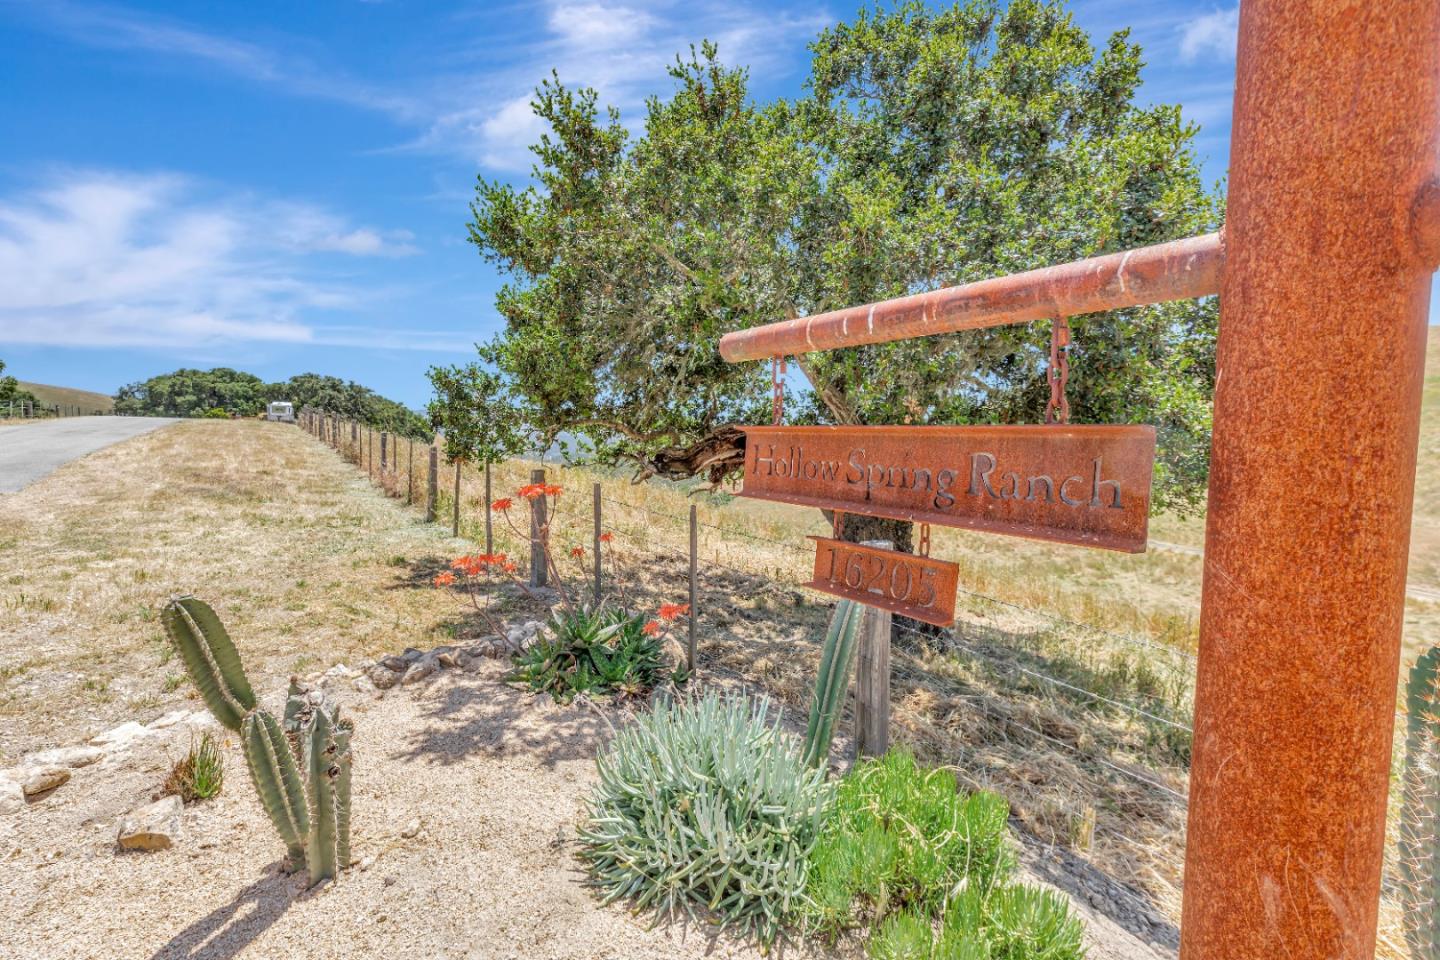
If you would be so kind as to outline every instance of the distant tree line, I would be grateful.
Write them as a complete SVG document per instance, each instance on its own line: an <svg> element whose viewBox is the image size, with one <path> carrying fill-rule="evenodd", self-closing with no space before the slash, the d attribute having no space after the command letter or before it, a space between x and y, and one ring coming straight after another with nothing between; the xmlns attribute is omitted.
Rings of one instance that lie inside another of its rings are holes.
<svg viewBox="0 0 1440 960"><path fill-rule="evenodd" d="M269 402L290 401L297 410L308 406L372 425L379 429L426 441L433 435L427 420L402 404L386 398L355 382L313 373L300 374L280 383L269 383L252 374L222 367L209 370L181 369L124 386L115 395L116 414L177 417L254 416L261 414Z"/></svg>
<svg viewBox="0 0 1440 960"><path fill-rule="evenodd" d="M0 406L8 413L11 404L19 405L26 402L36 404L36 397L28 391L20 389L17 378L10 376L0 376ZM0 359L0 375L4 372L6 365L4 361Z"/></svg>

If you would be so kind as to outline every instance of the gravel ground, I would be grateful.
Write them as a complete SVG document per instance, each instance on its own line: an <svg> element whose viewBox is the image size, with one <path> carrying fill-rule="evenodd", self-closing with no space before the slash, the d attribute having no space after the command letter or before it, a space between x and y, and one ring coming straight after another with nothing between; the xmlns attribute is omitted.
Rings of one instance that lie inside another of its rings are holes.
<svg viewBox="0 0 1440 960"><path fill-rule="evenodd" d="M623 906L599 907L586 887L575 855L574 832L594 770L594 752L624 716L619 711L557 706L499 683L503 665L497 662L478 673L445 672L430 683L392 690L378 700L337 678L328 687L357 720L354 823L357 865L335 882L307 892L301 879L279 872L280 845L253 794L235 738L226 742L227 783L220 797L186 808L180 840L169 851L120 853L115 846L116 822L127 810L148 800L197 731L212 723L198 703L159 720L126 748L111 748L100 762L75 770L70 781L0 823L0 896L11 919L0 928L0 958L165 958L522 958L526 960L760 957L759 949L693 922L654 925L649 914L634 918ZM1148 960L1160 956L1084 906L1097 960ZM826 951L815 945L789 946L780 955L857 957L855 943Z"/></svg>

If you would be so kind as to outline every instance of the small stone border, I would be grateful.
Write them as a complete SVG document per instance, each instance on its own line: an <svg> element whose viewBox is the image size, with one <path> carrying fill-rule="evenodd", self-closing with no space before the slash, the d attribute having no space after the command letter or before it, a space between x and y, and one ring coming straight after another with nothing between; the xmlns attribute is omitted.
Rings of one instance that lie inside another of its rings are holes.
<svg viewBox="0 0 1440 960"><path fill-rule="evenodd" d="M490 635L465 645L440 645L426 652L410 647L398 655L388 655L363 668L361 680L357 681L357 687L363 687L366 681L378 690L413 684L432 677L446 669L476 670L487 660L511 656L531 646L544 627L539 621L532 620L509 628L504 636Z"/></svg>

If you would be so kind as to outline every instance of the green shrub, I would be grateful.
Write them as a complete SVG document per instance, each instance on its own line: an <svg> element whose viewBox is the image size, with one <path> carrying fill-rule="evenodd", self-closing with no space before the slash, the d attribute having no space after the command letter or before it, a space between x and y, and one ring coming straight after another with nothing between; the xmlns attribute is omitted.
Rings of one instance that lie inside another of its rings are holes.
<svg viewBox="0 0 1440 960"><path fill-rule="evenodd" d="M733 695L722 698L712 693L699 700L663 701L622 730L598 761L600 780L589 801L589 818L580 831L584 857L606 903L633 896L637 908L654 908L673 916L679 908L693 914L696 906L713 911L719 921L772 942L788 919L798 916L806 888L809 858L833 793L822 772L803 764L798 743L770 719L770 702Z"/></svg>
<svg viewBox="0 0 1440 960"><path fill-rule="evenodd" d="M162 793L166 795L178 795L185 804L211 798L219 793L223 785L224 775L223 759L218 741L210 731L204 731L198 743L192 742L187 755L175 764L166 780Z"/></svg>
<svg viewBox="0 0 1440 960"><path fill-rule="evenodd" d="M832 935L846 928L872 926L868 952L876 960L1078 960L1083 954L1080 924L1061 897L1009 883L1015 867L1007 836L1008 803L993 793L960 794L949 771L920 767L909 753L894 749L884 757L859 763L841 780L833 809L813 852L806 907L811 925Z"/></svg>
<svg viewBox="0 0 1440 960"><path fill-rule="evenodd" d="M572 611L557 611L545 632L533 645L515 655L509 681L524 684L535 692L549 692L557 702L568 703L576 694L637 696L651 689L662 678L664 661L660 639L646 632L647 618L642 614L632 614L616 609L578 607Z"/></svg>

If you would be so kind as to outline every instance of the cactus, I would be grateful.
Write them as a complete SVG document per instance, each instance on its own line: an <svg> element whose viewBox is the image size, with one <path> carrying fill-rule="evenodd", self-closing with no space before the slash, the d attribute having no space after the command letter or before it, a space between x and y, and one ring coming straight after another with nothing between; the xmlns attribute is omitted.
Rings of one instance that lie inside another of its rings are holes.
<svg viewBox="0 0 1440 960"><path fill-rule="evenodd" d="M1399 843L1399 863L1405 935L1414 960L1440 960L1440 647L1433 647L1418 659L1409 675L1406 691L1407 713L1406 761L1402 784L1402 803Z"/></svg>
<svg viewBox="0 0 1440 960"><path fill-rule="evenodd" d="M184 596L168 602L161 620L209 709L224 726L239 733L248 768L262 805L286 845L288 869L307 868L311 884L334 877L350 863L350 788L352 723L340 718L338 707L329 706L320 692L307 690L293 676L281 721L258 706L235 647L214 611L199 599Z"/></svg>
<svg viewBox="0 0 1440 960"><path fill-rule="evenodd" d="M855 641L862 616L862 605L842 598L837 603L828 628L824 644L804 742L804 759L807 764L814 766L823 764L828 757L841 704L848 686L855 650Z"/></svg>

